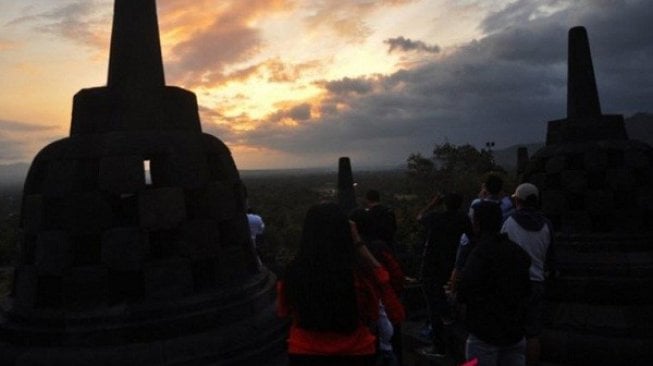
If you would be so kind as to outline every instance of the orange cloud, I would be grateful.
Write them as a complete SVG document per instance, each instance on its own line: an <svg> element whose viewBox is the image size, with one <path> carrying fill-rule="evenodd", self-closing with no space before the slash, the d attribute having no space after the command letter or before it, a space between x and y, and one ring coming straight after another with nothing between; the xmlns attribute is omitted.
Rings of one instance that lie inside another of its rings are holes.
<svg viewBox="0 0 653 366"><path fill-rule="evenodd" d="M0 39L0 51L4 51L16 48L17 46L18 45L14 42L2 39Z"/></svg>
<svg viewBox="0 0 653 366"><path fill-rule="evenodd" d="M271 14L290 11L294 6L294 2L289 0L265 0L224 2L217 5L214 1L200 0L189 5L186 1L174 0L167 3L161 10L160 20L164 47L170 49L167 53L170 79L187 87L219 83L229 78L229 66L247 62L259 53L263 46L261 30L257 26L260 21ZM246 78L257 69L251 67L232 74L233 78Z"/></svg>
<svg viewBox="0 0 653 366"><path fill-rule="evenodd" d="M361 43L372 34L372 29L366 24L364 20L366 16L375 11L390 6L399 6L414 2L416 0L386 0L377 2L373 1L369 2L354 2L347 0L333 0L317 4L311 4L310 8L312 15L306 18L306 22L309 28L317 33L321 31L325 28L329 29L339 36L353 43Z"/></svg>

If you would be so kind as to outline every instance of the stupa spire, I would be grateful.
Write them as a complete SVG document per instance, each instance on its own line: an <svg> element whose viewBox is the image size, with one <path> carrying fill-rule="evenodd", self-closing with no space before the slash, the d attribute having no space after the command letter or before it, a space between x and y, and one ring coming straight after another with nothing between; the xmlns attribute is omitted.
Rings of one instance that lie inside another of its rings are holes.
<svg viewBox="0 0 653 366"><path fill-rule="evenodd" d="M135 88L165 86L165 82L157 18L156 0L115 0L108 77L107 85L111 87L126 88L124 87Z"/></svg>
<svg viewBox="0 0 653 366"><path fill-rule="evenodd" d="M568 57L568 73L567 118L571 119L593 117L597 117L601 115L601 111L599 97L594 72L588 37L586 29L580 25L569 30Z"/></svg>

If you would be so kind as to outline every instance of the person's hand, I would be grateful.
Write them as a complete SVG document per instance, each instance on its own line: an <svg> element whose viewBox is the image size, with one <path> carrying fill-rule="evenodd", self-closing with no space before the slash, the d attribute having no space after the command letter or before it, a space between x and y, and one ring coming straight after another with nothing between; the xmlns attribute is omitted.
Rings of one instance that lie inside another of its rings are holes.
<svg viewBox="0 0 653 366"><path fill-rule="evenodd" d="M442 201L443 197L441 194L436 194L432 199L429 205L429 207L435 207L439 205Z"/></svg>
<svg viewBox="0 0 653 366"><path fill-rule="evenodd" d="M355 245L362 243L362 239L360 235L358 230L357 225L354 221L350 220L349 221L352 238L353 241Z"/></svg>

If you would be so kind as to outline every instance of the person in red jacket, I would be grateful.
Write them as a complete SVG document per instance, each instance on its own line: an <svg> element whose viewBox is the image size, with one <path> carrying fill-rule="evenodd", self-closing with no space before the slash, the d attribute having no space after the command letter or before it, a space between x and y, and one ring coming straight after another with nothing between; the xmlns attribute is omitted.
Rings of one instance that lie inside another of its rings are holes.
<svg viewBox="0 0 653 366"><path fill-rule="evenodd" d="M292 318L288 341L289 365L374 365L377 340L372 329L379 317L379 304L383 304L391 321L400 323L405 317L404 310L391 287L389 274L373 257L362 242L355 242L353 238L350 223L338 205L330 203L316 205L310 208L305 219L299 251L295 259L288 265L284 278L278 284L277 311L280 316Z"/></svg>

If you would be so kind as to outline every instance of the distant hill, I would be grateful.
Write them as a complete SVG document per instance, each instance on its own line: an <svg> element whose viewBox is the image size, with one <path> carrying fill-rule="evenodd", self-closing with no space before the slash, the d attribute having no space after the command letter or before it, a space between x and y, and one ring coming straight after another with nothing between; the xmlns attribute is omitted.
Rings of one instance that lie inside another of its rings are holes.
<svg viewBox="0 0 653 366"><path fill-rule="evenodd" d="M0 187L12 187L18 185L22 186L25 179L30 166L28 163L15 163L17 164L0 165Z"/></svg>

